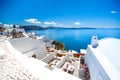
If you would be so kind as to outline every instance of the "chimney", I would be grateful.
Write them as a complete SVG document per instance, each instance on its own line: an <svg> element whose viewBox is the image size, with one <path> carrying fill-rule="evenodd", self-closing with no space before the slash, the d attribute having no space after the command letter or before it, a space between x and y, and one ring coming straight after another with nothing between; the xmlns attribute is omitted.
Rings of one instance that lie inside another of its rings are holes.
<svg viewBox="0 0 120 80"><path fill-rule="evenodd" d="M93 48L96 48L98 45L98 37L96 36L92 36L91 40L91 44Z"/></svg>

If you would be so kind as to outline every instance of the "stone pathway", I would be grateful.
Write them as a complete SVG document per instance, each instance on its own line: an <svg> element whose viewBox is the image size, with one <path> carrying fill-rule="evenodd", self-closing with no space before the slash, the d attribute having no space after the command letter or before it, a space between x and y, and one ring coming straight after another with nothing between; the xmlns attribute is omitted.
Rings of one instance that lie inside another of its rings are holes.
<svg viewBox="0 0 120 80"><path fill-rule="evenodd" d="M7 49L5 44L4 41L0 41L0 51L1 53L5 53L7 55L2 59L0 59L0 80L39 80L39 79L34 77L27 69L25 69L15 57L15 56L10 53L9 52Z"/></svg>

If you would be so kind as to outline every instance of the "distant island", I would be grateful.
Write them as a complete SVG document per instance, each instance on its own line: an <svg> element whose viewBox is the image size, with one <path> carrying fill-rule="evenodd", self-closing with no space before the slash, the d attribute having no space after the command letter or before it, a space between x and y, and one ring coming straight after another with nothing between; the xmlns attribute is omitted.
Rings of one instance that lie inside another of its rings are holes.
<svg viewBox="0 0 120 80"><path fill-rule="evenodd" d="M18 27L23 28L29 30L40 30L45 29L41 26L31 25L26 25L24 26L20 26Z"/></svg>
<svg viewBox="0 0 120 80"><path fill-rule="evenodd" d="M34 25L27 25L23 26L20 26L20 28L23 28L29 30L39 30L52 29L61 29L59 28L63 29L67 29L64 27L58 27L50 26L46 27Z"/></svg>
<svg viewBox="0 0 120 80"><path fill-rule="evenodd" d="M99 29L101 28L88 27L60 27L50 26L46 27L34 25L27 25L23 26L24 25L20 26L20 28L24 28L26 30L39 30L52 29ZM102 29L103 29L103 28L102 27ZM104 29L105 29L105 28L104 27ZM112 29L113 29L113 28L112 27ZM116 28L115 27L115 29L116 29Z"/></svg>

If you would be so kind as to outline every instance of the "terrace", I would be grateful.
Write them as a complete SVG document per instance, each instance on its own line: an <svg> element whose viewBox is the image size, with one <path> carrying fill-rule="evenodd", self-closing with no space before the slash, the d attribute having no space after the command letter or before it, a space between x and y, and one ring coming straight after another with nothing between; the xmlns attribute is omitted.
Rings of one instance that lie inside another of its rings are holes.
<svg viewBox="0 0 120 80"><path fill-rule="evenodd" d="M58 58L54 58L49 62L48 63L45 67L46 67L51 70L53 70L59 62L61 60Z"/></svg>
<svg viewBox="0 0 120 80"><path fill-rule="evenodd" d="M88 77L90 76L87 75L88 71L86 68L87 67L83 65L85 64L81 64L81 58L82 56L85 57L85 55L83 52L82 54L70 51L57 50L50 48L45 49L47 50L49 56L52 55L52 56L51 60L48 61L46 66L44 66L51 70L55 69L56 68L57 68L64 72L77 77L82 78L80 79L84 80ZM48 57L47 59L49 59Z"/></svg>
<svg viewBox="0 0 120 80"><path fill-rule="evenodd" d="M48 55L50 56L48 58L47 56L47 61L48 59L50 60L45 63L49 63L44 67L46 67L51 70L53 70L55 68L61 69L63 71L67 73L75 76L78 77L78 67L79 63L78 65L79 61L79 56L75 56L77 55L73 56L74 58L74 59L71 57L72 56L67 53L66 54L64 53L56 53L58 54L54 53L52 53Z"/></svg>
<svg viewBox="0 0 120 80"><path fill-rule="evenodd" d="M65 62L61 68L63 71L75 76L78 77L78 61L68 60L66 61Z"/></svg>
<svg viewBox="0 0 120 80"><path fill-rule="evenodd" d="M50 52L55 52L55 49L54 48L46 47L46 51L48 55Z"/></svg>

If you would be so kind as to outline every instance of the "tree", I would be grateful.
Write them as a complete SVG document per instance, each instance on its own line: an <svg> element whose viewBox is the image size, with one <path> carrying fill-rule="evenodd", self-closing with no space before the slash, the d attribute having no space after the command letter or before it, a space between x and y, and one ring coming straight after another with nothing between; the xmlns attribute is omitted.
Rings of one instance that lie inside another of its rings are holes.
<svg viewBox="0 0 120 80"><path fill-rule="evenodd" d="M64 44L59 42L55 40L51 43L55 45L55 49L60 50L64 50Z"/></svg>

